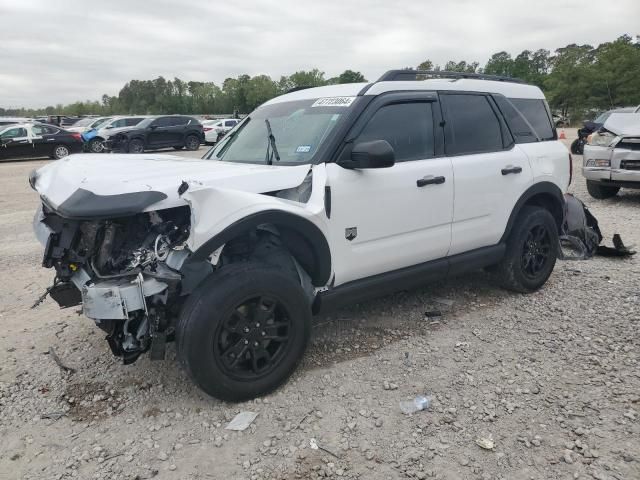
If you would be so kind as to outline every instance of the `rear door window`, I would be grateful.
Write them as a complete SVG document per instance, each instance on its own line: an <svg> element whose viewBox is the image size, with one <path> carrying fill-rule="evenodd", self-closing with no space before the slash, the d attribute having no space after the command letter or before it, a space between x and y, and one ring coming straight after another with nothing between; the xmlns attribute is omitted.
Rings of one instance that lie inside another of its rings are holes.
<svg viewBox="0 0 640 480"><path fill-rule="evenodd" d="M163 117L156 119L152 124L158 127L169 127L174 125L172 117Z"/></svg>
<svg viewBox="0 0 640 480"><path fill-rule="evenodd" d="M354 144L377 140L386 140L394 149L396 162L400 162L414 160L430 158L434 156L434 137L432 103L428 102L416 102L414 103L402 103L386 105L377 110L354 142Z"/></svg>
<svg viewBox="0 0 640 480"><path fill-rule="evenodd" d="M554 129L550 119L547 107L544 100L540 99L522 99L512 98L510 100L514 106L518 109L531 125L535 131L540 140L553 140L555 137Z"/></svg>
<svg viewBox="0 0 640 480"><path fill-rule="evenodd" d="M456 155L500 151L504 149L503 134L500 121L489 101L485 95L464 94L441 94L440 98L446 123L445 150L448 155Z"/></svg>

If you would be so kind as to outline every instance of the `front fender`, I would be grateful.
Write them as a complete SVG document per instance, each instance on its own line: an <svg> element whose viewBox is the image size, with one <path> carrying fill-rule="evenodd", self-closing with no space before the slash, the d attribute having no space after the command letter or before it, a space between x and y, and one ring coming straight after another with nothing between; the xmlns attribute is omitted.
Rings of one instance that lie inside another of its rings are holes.
<svg viewBox="0 0 640 480"><path fill-rule="evenodd" d="M328 243L328 229L324 207L324 185L326 178L322 169L314 169L312 184L312 194L307 203L301 203L268 195L209 187L198 188L194 183L182 197L191 207L191 234L186 244L193 253L187 262L192 263L204 261L216 250L230 240L251 230L262 224L273 224L296 236L313 255L312 264L309 272L314 284L318 286L326 284L331 276L331 255Z"/></svg>

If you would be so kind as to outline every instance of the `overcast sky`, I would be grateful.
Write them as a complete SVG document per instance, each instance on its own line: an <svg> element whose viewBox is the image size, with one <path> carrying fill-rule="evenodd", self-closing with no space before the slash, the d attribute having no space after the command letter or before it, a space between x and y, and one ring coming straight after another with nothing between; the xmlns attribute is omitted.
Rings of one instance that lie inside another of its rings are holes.
<svg viewBox="0 0 640 480"><path fill-rule="evenodd" d="M220 83L229 76L265 74L275 78L303 69L320 68L330 78L349 68L360 71L371 81L388 69L414 66L427 58L441 64L450 59L485 62L495 51L506 50L515 55L524 49L555 48L572 43L596 45L624 34L640 34L640 0L614 0L590 4L582 0L277 0L216 1L212 0L111 0L102 2L66 0L0 0L0 107L37 107L80 100L99 99L104 92L114 96L129 79L151 79L159 76Z"/></svg>

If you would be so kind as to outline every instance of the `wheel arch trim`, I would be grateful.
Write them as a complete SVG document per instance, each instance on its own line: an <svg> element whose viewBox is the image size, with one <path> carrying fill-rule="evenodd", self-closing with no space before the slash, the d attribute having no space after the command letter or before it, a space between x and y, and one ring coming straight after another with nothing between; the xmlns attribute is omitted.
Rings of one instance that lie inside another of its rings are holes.
<svg viewBox="0 0 640 480"><path fill-rule="evenodd" d="M520 197L516 203L510 215L504 233L499 242L505 242L509 236L513 228L514 224L522 209L526 205L539 205L547 208L554 217L559 231L562 224L564 215L564 199L562 191L555 183L544 181L535 184L528 188Z"/></svg>
<svg viewBox="0 0 640 480"><path fill-rule="evenodd" d="M195 263L205 261L216 250L231 240L249 232L261 225L270 224L283 229L294 232L304 240L313 257L313 265L309 274L315 286L325 286L331 277L331 254L328 242L323 232L311 221L297 215L280 210L270 209L251 214L233 223L198 247L185 263ZM291 252L295 258L295 253Z"/></svg>

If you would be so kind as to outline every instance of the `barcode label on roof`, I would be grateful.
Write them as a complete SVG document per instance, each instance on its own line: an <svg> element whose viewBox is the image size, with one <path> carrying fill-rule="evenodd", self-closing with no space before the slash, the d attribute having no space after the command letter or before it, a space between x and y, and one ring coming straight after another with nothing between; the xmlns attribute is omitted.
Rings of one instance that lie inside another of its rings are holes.
<svg viewBox="0 0 640 480"><path fill-rule="evenodd" d="M317 99L312 105L312 107L348 107L352 104L356 97L326 97Z"/></svg>

